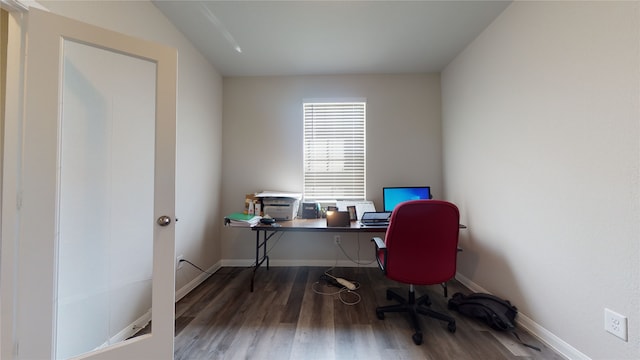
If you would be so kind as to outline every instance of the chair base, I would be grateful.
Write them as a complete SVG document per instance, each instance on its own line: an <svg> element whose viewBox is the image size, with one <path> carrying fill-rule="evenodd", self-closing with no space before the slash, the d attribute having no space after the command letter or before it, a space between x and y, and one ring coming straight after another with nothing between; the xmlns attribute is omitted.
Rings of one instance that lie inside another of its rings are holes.
<svg viewBox="0 0 640 360"><path fill-rule="evenodd" d="M434 311L429 307L431 303L427 294L415 300L415 292L412 284L406 299L390 288L387 291L387 300L396 300L400 304L379 307L375 308L378 319L384 319L384 313L389 312L407 312L415 332L411 337L416 345L422 344L422 333L419 320L417 315L420 314L444 321L448 322L448 330L453 333L456 331L456 326L455 319L448 315Z"/></svg>

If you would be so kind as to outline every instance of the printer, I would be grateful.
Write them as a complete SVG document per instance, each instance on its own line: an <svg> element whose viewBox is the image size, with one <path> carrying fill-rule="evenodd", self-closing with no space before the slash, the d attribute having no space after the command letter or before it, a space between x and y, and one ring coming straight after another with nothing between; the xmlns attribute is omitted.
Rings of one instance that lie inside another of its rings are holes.
<svg viewBox="0 0 640 360"><path fill-rule="evenodd" d="M301 194L295 193L271 192L264 192L260 193L256 193L256 197L260 198L262 203L262 210L264 215L268 215L274 219L279 220L291 220L295 219L298 213L299 204L301 198Z"/></svg>

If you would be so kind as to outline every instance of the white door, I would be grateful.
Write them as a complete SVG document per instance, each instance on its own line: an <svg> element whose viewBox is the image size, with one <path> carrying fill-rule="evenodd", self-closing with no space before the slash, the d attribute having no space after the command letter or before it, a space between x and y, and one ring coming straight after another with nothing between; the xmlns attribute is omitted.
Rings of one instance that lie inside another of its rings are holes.
<svg viewBox="0 0 640 360"><path fill-rule="evenodd" d="M175 134L177 54L175 49L133 38L41 11L32 9L28 15L25 110L20 189L16 332L19 359L85 358L90 359L172 359L174 330ZM128 339L150 320L152 329L146 334Z"/></svg>

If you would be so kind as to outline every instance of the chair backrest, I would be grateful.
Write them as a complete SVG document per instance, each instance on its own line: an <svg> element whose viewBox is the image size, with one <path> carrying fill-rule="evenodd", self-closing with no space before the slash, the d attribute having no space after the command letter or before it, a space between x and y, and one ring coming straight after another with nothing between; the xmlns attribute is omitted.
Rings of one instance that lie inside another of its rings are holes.
<svg viewBox="0 0 640 360"><path fill-rule="evenodd" d="M439 284L454 277L456 270L456 266L459 225L459 211L454 204L445 201L435 200L417 200L401 203L395 208L391 216L389 226L385 236L385 243L387 248L386 273L388 278L404 283L419 285Z"/></svg>

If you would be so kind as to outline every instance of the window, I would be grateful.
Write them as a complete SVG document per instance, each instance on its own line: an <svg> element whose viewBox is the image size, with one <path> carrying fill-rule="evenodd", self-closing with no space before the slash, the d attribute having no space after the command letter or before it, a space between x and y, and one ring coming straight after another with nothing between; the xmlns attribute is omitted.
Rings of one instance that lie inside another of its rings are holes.
<svg viewBox="0 0 640 360"><path fill-rule="evenodd" d="M306 102L303 104L304 118L304 198L317 201L336 200L365 200L365 132L366 102Z"/></svg>

